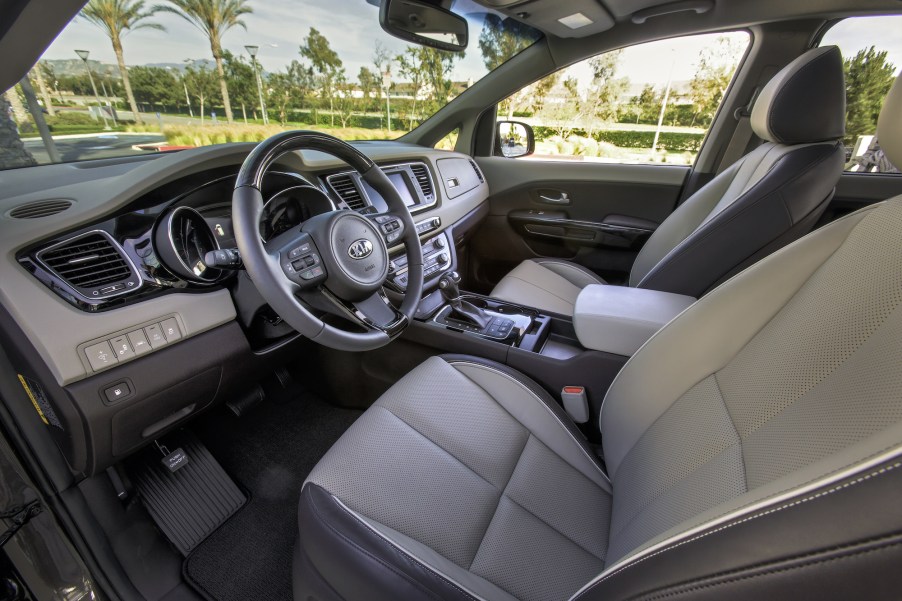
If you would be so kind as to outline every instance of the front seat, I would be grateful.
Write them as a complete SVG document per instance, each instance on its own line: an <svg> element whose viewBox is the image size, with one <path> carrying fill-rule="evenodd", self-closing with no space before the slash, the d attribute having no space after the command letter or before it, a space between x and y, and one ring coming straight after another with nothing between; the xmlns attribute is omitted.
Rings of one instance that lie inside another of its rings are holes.
<svg viewBox="0 0 902 601"><path fill-rule="evenodd" d="M623 368L605 398L600 417L604 463L551 397L524 375L485 360L469 357L432 357L399 381L356 421L312 471L302 489L299 511L300 537L293 568L295 599L612 600L898 599L902 584L902 225L902 196L837 220L754 265L702 298L652 337ZM890 161L902 165L902 76L886 100L878 130Z"/></svg>
<svg viewBox="0 0 902 601"><path fill-rule="evenodd" d="M629 278L628 285L698 297L749 265L809 232L828 204L843 169L845 155L841 140L845 127L845 94L842 57L836 46L825 46L808 51L781 70L763 89L754 104L750 124L755 134L767 142L737 161L678 207L654 232L635 259ZM524 261L500 281L490 295L505 301L571 316L579 292L588 285L606 283L593 272L574 263L558 259L541 258Z"/></svg>

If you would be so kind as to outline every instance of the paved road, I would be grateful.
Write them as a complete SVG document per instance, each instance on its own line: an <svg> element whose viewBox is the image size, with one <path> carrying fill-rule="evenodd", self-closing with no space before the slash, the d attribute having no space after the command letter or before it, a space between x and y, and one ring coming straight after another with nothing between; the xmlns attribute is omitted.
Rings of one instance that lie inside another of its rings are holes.
<svg viewBox="0 0 902 601"><path fill-rule="evenodd" d="M161 134L144 133L137 134L109 133L111 134L95 134L83 136L65 136L54 140L63 162L115 157L131 155L144 154L148 152L131 148L136 145L159 143L166 140ZM50 163L49 157L40 138L25 140L25 145L39 163Z"/></svg>

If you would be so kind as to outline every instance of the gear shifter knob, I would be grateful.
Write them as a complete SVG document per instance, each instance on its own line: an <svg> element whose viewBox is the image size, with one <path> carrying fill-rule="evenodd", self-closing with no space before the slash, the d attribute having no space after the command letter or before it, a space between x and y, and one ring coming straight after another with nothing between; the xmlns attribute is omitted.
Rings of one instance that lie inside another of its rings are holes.
<svg viewBox="0 0 902 601"><path fill-rule="evenodd" d="M459 298L460 294L459 284L461 280L461 277L459 273L455 271L451 271L442 275L439 281L439 287L444 298L449 301Z"/></svg>

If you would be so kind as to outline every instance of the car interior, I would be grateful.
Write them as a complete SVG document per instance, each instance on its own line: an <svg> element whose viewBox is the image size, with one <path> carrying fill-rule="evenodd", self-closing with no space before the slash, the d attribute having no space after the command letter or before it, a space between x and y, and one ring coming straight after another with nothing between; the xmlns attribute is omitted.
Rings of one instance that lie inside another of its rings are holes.
<svg viewBox="0 0 902 601"><path fill-rule="evenodd" d="M318 130L285 130L263 140L0 170L0 471L8 532L3 545L11 599L328 600L900 599L902 583L902 174L852 171L847 130L848 59L829 32L848 19L902 16L899 0L470 0L468 6L538 32L536 39L396 140L346 141ZM529 86L589 58L657 40L742 31L749 39L691 164L554 160L537 153L534 128L504 114L498 105ZM16 85L84 6L82 0L0 0L0 90ZM408 41L450 52L481 43L449 0L359 0L373 15L372 25ZM881 150L892 165L902 166L902 76L899 71L874 118ZM512 157L506 128L523 128L523 152ZM453 150L439 144L454 131Z"/></svg>

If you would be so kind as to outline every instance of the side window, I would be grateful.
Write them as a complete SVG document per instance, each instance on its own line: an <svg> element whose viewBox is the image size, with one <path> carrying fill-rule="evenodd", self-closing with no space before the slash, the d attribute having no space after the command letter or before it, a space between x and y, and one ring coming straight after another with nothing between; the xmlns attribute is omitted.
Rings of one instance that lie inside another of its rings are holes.
<svg viewBox="0 0 902 601"><path fill-rule="evenodd" d="M836 24L823 37L820 45L835 45L839 47L844 58L847 102L845 147L847 158L846 171L862 173L900 173L900 168L890 163L881 149L876 134L877 119L885 98L902 66L902 40L897 33L902 30L902 17L898 16L848 18Z"/></svg>
<svg viewBox="0 0 902 601"><path fill-rule="evenodd" d="M527 123L535 132L535 153L522 158L545 160L574 160L610 163L656 163L689 165L694 162L704 137L750 41L746 31L692 36L643 44L602 54L568 67L522 89L498 105L498 120ZM502 147L503 156L512 155Z"/></svg>

